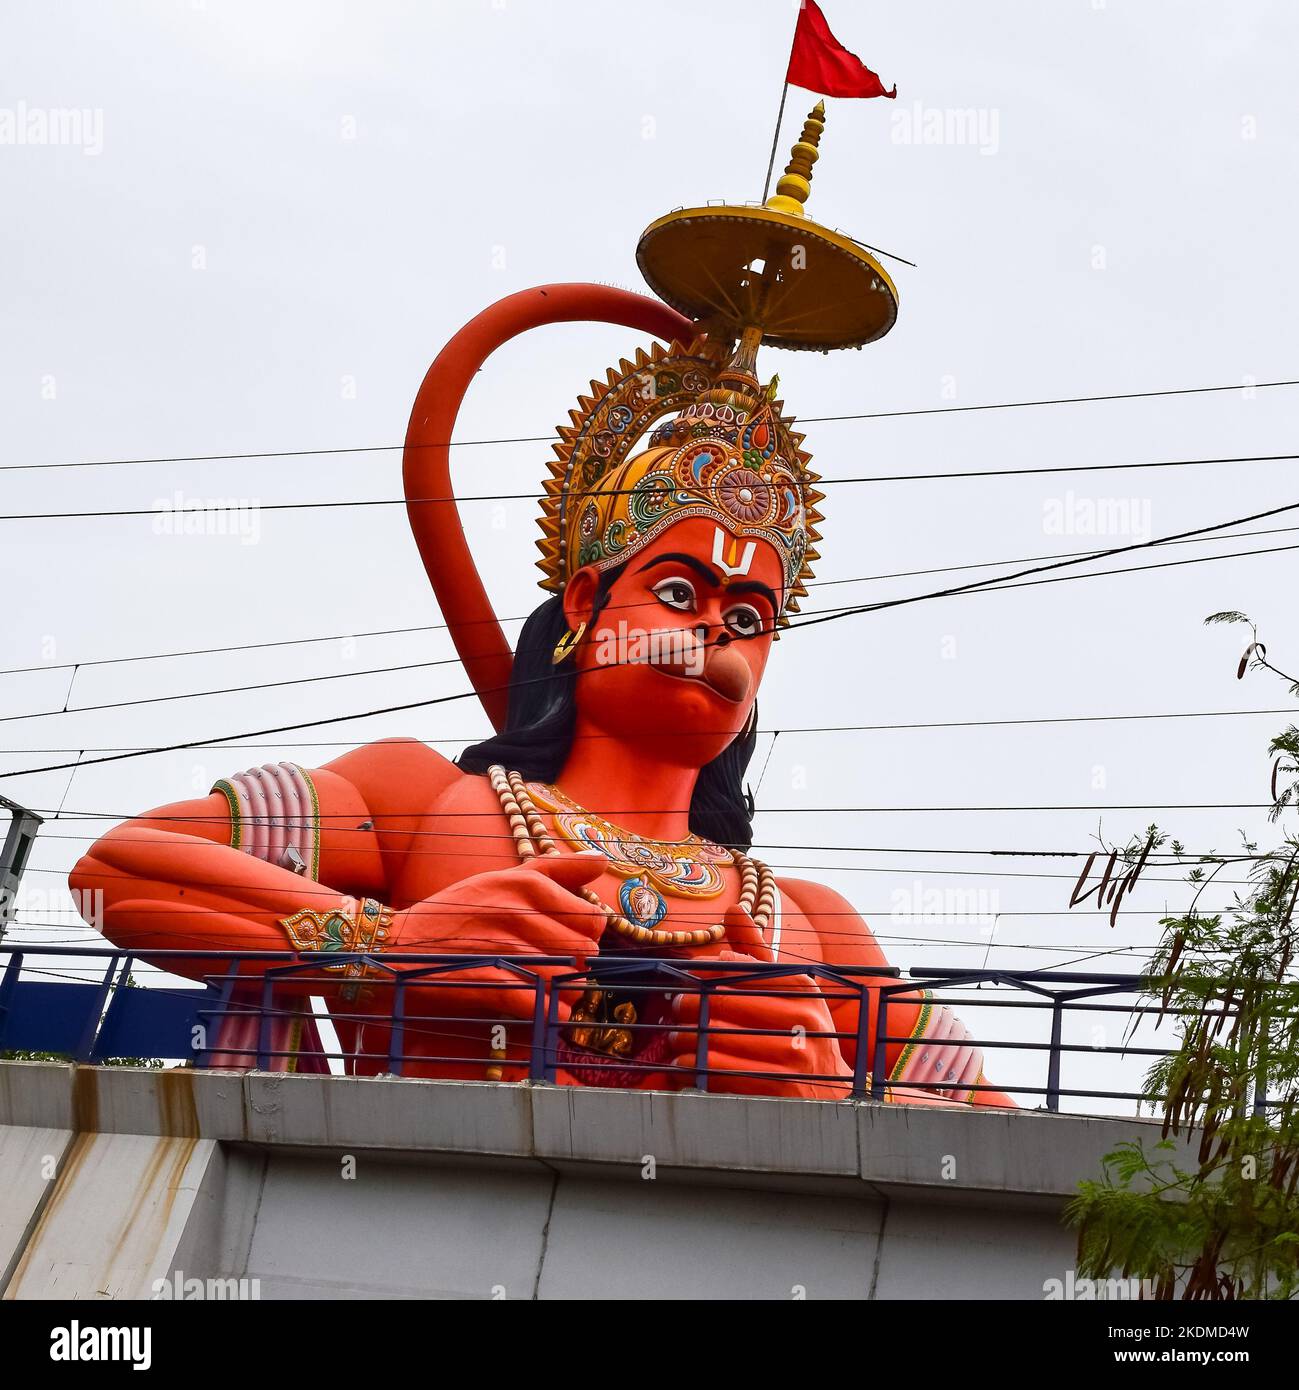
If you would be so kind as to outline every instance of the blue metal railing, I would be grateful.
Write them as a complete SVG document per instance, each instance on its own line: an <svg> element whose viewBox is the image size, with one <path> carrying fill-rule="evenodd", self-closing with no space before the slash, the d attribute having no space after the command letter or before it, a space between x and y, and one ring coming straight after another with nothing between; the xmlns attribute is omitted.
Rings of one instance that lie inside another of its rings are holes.
<svg viewBox="0 0 1299 1390"><path fill-rule="evenodd" d="M1045 1040L977 1038L988 1074L997 1075L1015 1054L1045 1054L1044 1084L977 1083L974 1091L1006 1091L1059 1111L1062 1101L1143 1100L1141 1088L1109 1090L1064 1085L1063 1062L1072 1053L1155 1059L1168 1049L1064 1041L1064 1023L1071 1014L1118 1015L1129 1021L1162 1012L1142 999L1143 976L1077 972L881 968L602 956L583 967L570 956L390 955L152 950L138 956L114 947L0 946L0 1050L35 1051L91 1063L123 1057L179 1059L200 1067L256 1066L265 1070L305 1064L324 1071L332 1059L351 1074L487 1076L552 1083L581 1075L594 1084L641 1085L653 1080L703 1090L764 1090L775 1080L798 1084L825 1098L886 1099L888 1047L910 1039L888 1030L899 999L922 991L964 1012L986 1008L1035 1011L1050 1018ZM836 1039L852 1075L713 1065L712 1050L720 1041L782 1031L714 1024L710 1013L717 996L742 989L747 996L808 998L808 980L833 1009L835 1028L804 1036ZM668 994L699 995L698 1022L687 1028L669 1011L657 1018L644 1006L624 1021L601 1023L637 1043L622 1055L596 1054L574 1044L573 1007L593 988L646 1006ZM322 1020L309 1011L311 997L327 999L327 1019L341 1040L337 1050L326 1050L317 1033L309 1048L278 1034ZM157 969L203 982L197 987L128 984L134 968ZM672 1062L667 1040L684 1032L692 1036L693 1063ZM456 1010L438 1009L450 988L462 992ZM483 1054L483 1036L494 1029L505 1041ZM464 1012L467 989L482 1005L475 1013ZM907 1082L908 1089L940 1090L939 1085ZM95 979L68 977L90 965ZM942 1048L969 1044L928 1040L925 1045Z"/></svg>

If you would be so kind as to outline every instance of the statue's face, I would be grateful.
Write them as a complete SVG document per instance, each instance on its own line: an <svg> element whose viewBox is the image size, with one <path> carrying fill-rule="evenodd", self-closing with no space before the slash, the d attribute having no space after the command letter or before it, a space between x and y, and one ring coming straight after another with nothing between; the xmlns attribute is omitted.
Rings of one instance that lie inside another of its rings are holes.
<svg viewBox="0 0 1299 1390"><path fill-rule="evenodd" d="M645 738L659 756L697 767L718 755L746 725L766 663L783 594L783 573L777 550L766 540L738 537L712 517L687 517L671 526L630 560L609 591L607 602L592 623L590 616L600 575L591 567L577 573L565 589L565 609L572 629L585 619L589 626L576 657L580 674L576 692L580 714L606 733Z"/></svg>

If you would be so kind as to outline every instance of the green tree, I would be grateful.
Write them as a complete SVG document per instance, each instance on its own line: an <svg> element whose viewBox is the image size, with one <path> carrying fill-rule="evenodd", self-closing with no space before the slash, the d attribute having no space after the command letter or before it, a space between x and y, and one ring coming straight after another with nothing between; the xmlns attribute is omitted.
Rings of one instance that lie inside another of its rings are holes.
<svg viewBox="0 0 1299 1390"><path fill-rule="evenodd" d="M1065 1217L1078 1231L1078 1272L1087 1278L1134 1277L1151 1281L1158 1299L1292 1299L1299 1295L1299 985L1295 977L1296 902L1299 897L1299 838L1289 832L1266 853L1246 839L1239 854L1190 859L1179 844L1158 838L1188 870L1192 898L1186 913L1162 920L1162 938L1146 974L1156 1018L1177 1018L1177 1048L1154 1065L1146 1080L1146 1096L1163 1118L1160 1141L1126 1143L1106 1157L1104 1178L1083 1182ZM1292 724L1272 740L1272 823L1299 799L1299 730ZM1246 889L1236 892L1230 912L1205 915L1198 909L1202 892L1229 865L1246 866ZM1252 624L1240 613L1220 613L1207 622L1247 624L1253 635L1236 672L1265 671L1285 681L1292 697L1299 698L1299 683L1271 664Z"/></svg>

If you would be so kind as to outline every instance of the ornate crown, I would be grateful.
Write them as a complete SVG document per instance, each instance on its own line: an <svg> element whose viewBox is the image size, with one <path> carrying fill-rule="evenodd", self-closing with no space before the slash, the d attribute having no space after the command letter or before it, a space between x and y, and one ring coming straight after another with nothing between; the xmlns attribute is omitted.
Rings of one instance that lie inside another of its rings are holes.
<svg viewBox="0 0 1299 1390"><path fill-rule="evenodd" d="M560 433L543 501L542 588L558 593L575 571L591 564L603 571L628 560L677 519L697 515L714 517L738 536L767 539L782 557L786 595L781 618L796 610L817 553L820 492L799 435L773 399L775 382L765 391L752 372L752 349L741 348L724 367L700 339L688 348L656 346L609 371L605 384L595 381ZM658 421L641 453L632 451Z"/></svg>
<svg viewBox="0 0 1299 1390"><path fill-rule="evenodd" d="M680 209L653 222L641 237L636 259L651 286L669 305L696 320L701 336L688 346L675 342L619 363L578 402L560 436L546 482L541 523L542 587L556 593L582 567L612 568L630 558L675 520L694 515L714 517L738 537L761 537L774 545L783 560L785 588L780 624L797 608L817 553L820 491L802 442L771 388L761 388L754 367L759 343L827 351L874 341L888 332L897 316L897 291L880 265L857 241L812 222L804 210L825 119L823 102L809 114L776 193L763 205Z"/></svg>

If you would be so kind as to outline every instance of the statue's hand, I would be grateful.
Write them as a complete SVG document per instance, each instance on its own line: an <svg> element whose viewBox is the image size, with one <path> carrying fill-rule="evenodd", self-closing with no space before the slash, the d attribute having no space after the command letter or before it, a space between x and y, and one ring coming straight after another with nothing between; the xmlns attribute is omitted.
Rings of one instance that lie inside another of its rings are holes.
<svg viewBox="0 0 1299 1390"><path fill-rule="evenodd" d="M607 862L597 851L539 857L514 867L473 875L396 915L388 943L396 965L402 951L515 957L546 956L575 957L580 969L595 951L606 924L605 913L579 895L581 887L599 876ZM408 990L415 1011L435 1015L442 1008L459 1012L467 1005L487 1013L531 1018L535 992L529 987L508 990L491 986L516 984L521 977L504 968L489 967L446 977L457 986ZM572 964L532 964L523 960L522 965L548 982L573 968ZM561 999L560 1018L567 1020L568 1003Z"/></svg>
<svg viewBox="0 0 1299 1390"><path fill-rule="evenodd" d="M734 950L763 962L771 962L773 958L772 950L749 912L735 903L724 912L725 940Z"/></svg>
<svg viewBox="0 0 1299 1390"><path fill-rule="evenodd" d="M815 1036L836 1031L829 1009L815 981L806 976L792 976L725 986L712 992L709 1009L707 1060L709 1089L719 1092L830 1099L844 1097L851 1074L834 1037ZM674 1065L683 1070L683 1084L694 1085L692 1073L697 1064L700 995L683 993L674 1000L674 1015L680 1029L668 1034ZM755 958L724 949L714 954L716 959L756 963ZM766 988L792 996L776 998L754 992ZM794 1079L808 1076L843 1079L839 1081ZM759 1033L723 1030L772 1030Z"/></svg>

